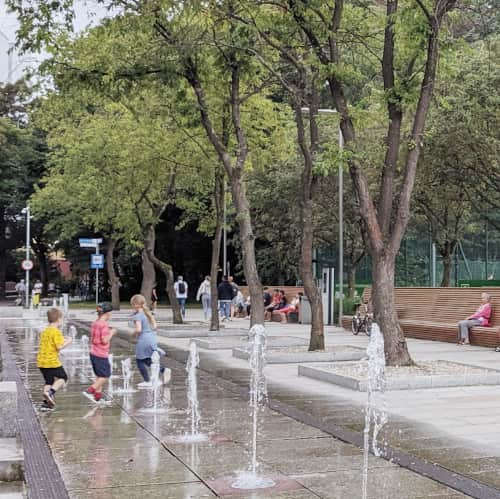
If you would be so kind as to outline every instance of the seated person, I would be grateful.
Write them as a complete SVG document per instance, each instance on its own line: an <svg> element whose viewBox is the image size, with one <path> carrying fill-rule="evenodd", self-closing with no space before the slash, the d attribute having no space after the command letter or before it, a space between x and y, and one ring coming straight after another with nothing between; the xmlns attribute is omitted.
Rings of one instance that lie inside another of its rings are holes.
<svg viewBox="0 0 500 499"><path fill-rule="evenodd" d="M298 311L298 307L300 303L300 300L304 293L300 292L299 293L295 295L295 296L288 305L283 308L279 310L281 317L281 322L283 323L287 323L287 314Z"/></svg>
<svg viewBox="0 0 500 499"><path fill-rule="evenodd" d="M475 326L481 326L485 327L489 326L492 312L492 308L490 302L490 295L487 293L481 293L481 304L478 308L475 313L458 323L458 344L460 345L469 344L469 329Z"/></svg>
<svg viewBox="0 0 500 499"><path fill-rule="evenodd" d="M273 293L271 302L267 307L266 305L264 309L265 311L264 318L265 320L269 320L271 319L272 311L276 309L280 302L281 294L279 290L275 289Z"/></svg>

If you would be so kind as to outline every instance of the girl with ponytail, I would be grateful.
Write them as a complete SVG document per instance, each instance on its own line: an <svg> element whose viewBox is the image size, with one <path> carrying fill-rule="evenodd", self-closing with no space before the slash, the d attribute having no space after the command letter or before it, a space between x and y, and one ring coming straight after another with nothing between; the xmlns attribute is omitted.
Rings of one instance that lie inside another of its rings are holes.
<svg viewBox="0 0 500 499"><path fill-rule="evenodd" d="M134 323L134 334L138 339L136 346L136 360L137 366L144 380L144 381L138 384L138 388L147 388L152 386L148 369L151 365L153 352L156 351L161 355L165 355L165 352L158 347L155 330L157 326L155 319L153 315L147 306L145 297L137 293L129 300L134 311L133 319ZM171 370L162 366L159 373L163 376L163 384L168 383L171 377Z"/></svg>

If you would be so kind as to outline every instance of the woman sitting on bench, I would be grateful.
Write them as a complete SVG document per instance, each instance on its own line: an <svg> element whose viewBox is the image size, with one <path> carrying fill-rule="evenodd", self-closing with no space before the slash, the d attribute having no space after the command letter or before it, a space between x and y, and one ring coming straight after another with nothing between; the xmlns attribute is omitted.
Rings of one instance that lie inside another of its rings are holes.
<svg viewBox="0 0 500 499"><path fill-rule="evenodd" d="M490 303L490 295L486 293L481 293L481 304L474 314L463 320L458 322L458 344L460 345L469 344L469 329L475 326L480 326L485 327L489 326L492 312L492 308Z"/></svg>
<svg viewBox="0 0 500 499"><path fill-rule="evenodd" d="M281 309L279 309L279 312L281 316L281 322L283 323L287 323L287 314L293 313L298 311L298 307L300 303L301 296L303 296L302 292L297 293L295 296L288 305Z"/></svg>

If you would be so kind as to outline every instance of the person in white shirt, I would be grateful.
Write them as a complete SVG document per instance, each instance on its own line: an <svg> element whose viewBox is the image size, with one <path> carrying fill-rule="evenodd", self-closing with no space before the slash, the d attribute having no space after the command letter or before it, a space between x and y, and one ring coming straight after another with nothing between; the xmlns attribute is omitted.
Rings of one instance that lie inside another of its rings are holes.
<svg viewBox="0 0 500 499"><path fill-rule="evenodd" d="M20 282L16 284L15 289L17 293L17 298L16 303L19 305L23 305L25 298L26 288L24 279L20 279L22 280Z"/></svg>
<svg viewBox="0 0 500 499"><path fill-rule="evenodd" d="M181 309L182 316L185 318L186 312L186 307L185 307L188 294L188 284L184 281L182 276L178 276L178 280L174 283L174 287L177 299Z"/></svg>
<svg viewBox="0 0 500 499"><path fill-rule="evenodd" d="M204 281L200 285L197 292L196 298L197 302L201 300L203 308L205 321L211 318L211 287L210 276L206 275Z"/></svg>

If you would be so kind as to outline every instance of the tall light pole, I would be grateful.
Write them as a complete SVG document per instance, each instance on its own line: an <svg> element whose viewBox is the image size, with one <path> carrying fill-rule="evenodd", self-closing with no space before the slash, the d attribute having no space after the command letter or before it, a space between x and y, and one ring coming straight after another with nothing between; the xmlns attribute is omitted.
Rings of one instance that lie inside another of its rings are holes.
<svg viewBox="0 0 500 499"><path fill-rule="evenodd" d="M223 270L222 274L223 276L228 274L227 269L227 240L226 219L227 215L226 210L226 181L224 178L223 195Z"/></svg>
<svg viewBox="0 0 500 499"><path fill-rule="evenodd" d="M339 224L338 245L339 249L338 264L339 299L338 323L340 327L342 326L341 322L343 314L343 291L344 287L343 258L343 177L343 170L341 166L339 166L338 179L339 186L338 190L339 200L338 212ZM337 113L336 109L317 109L317 115L331 115ZM343 134L339 125L338 134L338 141L339 149L342 150L344 145ZM310 110L307 106L300 109L305 114L309 114Z"/></svg>
<svg viewBox="0 0 500 499"><path fill-rule="evenodd" d="M26 261L29 262L30 260L30 220L31 218L30 213L30 209L29 205L21 211L24 214L26 214ZM25 282L26 280L25 288L26 286L25 295L25 304L26 308L29 308L29 300L30 278L30 271L27 265L25 272Z"/></svg>

